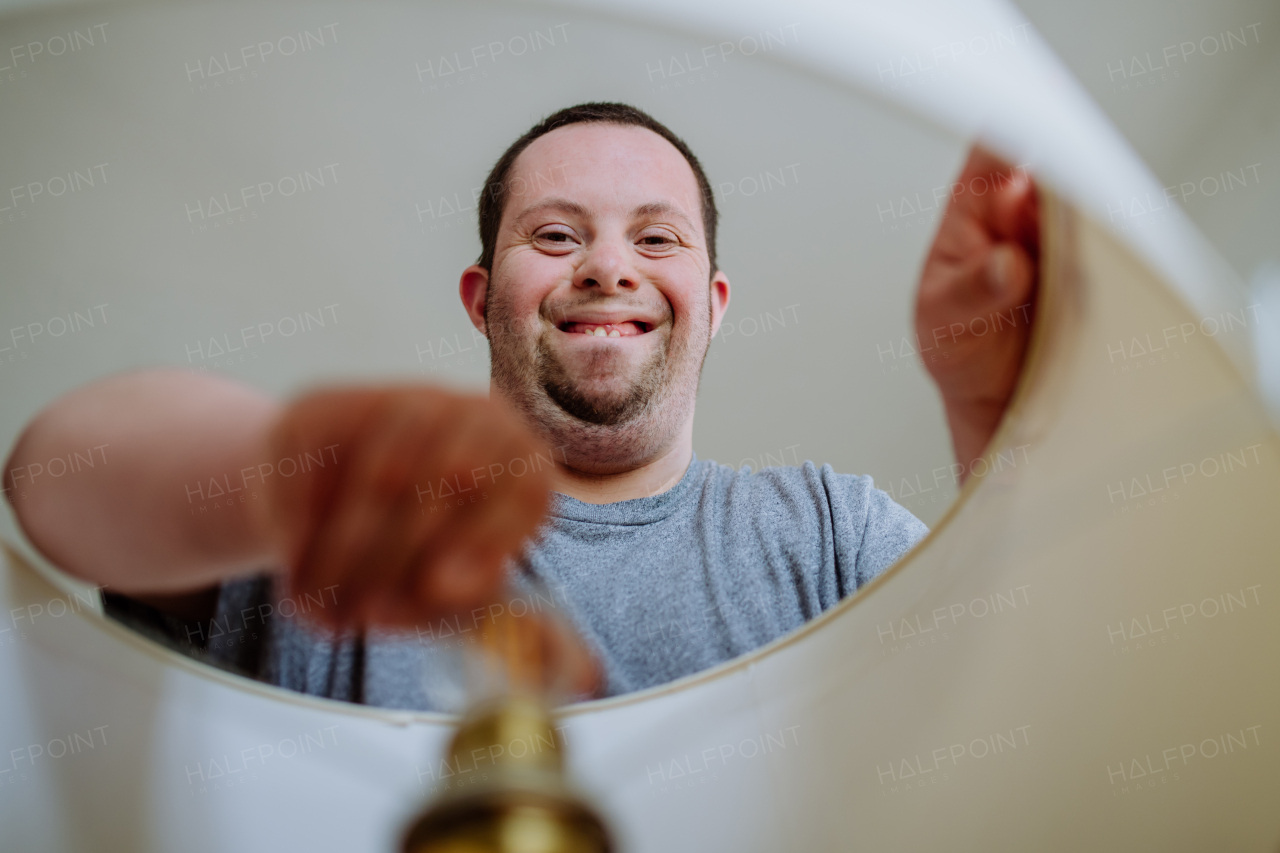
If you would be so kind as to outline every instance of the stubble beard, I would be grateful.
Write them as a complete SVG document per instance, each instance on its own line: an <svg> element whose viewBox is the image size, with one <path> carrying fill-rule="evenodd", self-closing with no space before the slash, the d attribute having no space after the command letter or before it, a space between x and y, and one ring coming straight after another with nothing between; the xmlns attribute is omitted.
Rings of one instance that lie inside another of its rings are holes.
<svg viewBox="0 0 1280 853"><path fill-rule="evenodd" d="M686 321L687 331L671 321L647 333L667 336L636 372L636 377L623 391L606 395L589 394L578 385L549 342L558 331L534 316L522 324L511 316L508 304L498 295L485 306L491 353L491 382L493 389L508 399L569 467L586 473L611 474L633 470L653 460L672 445L694 407L701 369L710 341L710 296L708 292L704 323ZM586 365L588 374L608 369L612 361L620 367L624 363L612 347L601 348Z"/></svg>

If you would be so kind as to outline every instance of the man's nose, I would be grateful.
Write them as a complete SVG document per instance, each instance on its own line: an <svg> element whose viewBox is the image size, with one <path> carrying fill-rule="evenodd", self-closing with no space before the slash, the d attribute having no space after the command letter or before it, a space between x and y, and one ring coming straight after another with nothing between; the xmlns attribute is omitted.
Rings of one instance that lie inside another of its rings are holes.
<svg viewBox="0 0 1280 853"><path fill-rule="evenodd" d="M637 286L637 279L634 271L626 261L624 253L615 246L602 244L596 244L589 249L583 262L575 273L574 286L581 288L594 288L605 294L614 293L620 290L634 290Z"/></svg>

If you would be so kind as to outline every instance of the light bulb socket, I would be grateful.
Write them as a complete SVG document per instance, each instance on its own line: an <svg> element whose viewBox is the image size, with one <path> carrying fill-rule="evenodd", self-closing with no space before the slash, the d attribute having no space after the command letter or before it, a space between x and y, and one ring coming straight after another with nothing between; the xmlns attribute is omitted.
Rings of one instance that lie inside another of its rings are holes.
<svg viewBox="0 0 1280 853"><path fill-rule="evenodd" d="M406 832L401 847L402 853L612 853L613 845L603 821L568 785L564 774L563 742L545 705L529 696L509 695L488 701L468 712L449 746L454 768L489 762L491 769L479 782L454 789L435 800Z"/></svg>

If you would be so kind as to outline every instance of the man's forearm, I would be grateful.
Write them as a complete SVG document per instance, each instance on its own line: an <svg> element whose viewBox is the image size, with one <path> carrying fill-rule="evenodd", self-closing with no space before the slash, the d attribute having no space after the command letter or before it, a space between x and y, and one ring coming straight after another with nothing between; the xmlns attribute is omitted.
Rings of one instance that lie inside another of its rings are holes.
<svg viewBox="0 0 1280 853"><path fill-rule="evenodd" d="M127 593L180 592L207 586L272 559L271 548L251 513L253 501L265 500L261 488L247 488L241 472L267 463L266 434L280 406L254 389L220 378L171 370L157 370L114 376L74 390L48 406L25 428L3 470L3 486L26 535L53 563L86 580Z"/></svg>

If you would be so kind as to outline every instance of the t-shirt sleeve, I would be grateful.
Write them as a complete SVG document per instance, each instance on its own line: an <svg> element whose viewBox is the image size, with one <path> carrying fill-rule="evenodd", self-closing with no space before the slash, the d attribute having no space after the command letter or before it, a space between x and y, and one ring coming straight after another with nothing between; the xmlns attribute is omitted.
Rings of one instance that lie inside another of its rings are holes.
<svg viewBox="0 0 1280 853"><path fill-rule="evenodd" d="M908 510L895 502L886 492L875 488L871 477L836 473L830 465L823 465L821 477L830 504L834 531L838 579L841 597L851 594L891 566L929 532L928 527Z"/></svg>

